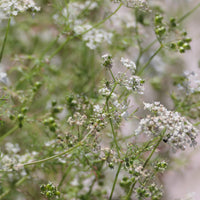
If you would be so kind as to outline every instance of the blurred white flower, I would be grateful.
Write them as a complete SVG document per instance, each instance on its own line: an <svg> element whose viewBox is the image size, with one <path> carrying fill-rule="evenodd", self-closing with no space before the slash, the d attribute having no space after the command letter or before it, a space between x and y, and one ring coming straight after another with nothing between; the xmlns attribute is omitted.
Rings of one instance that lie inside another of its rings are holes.
<svg viewBox="0 0 200 200"><path fill-rule="evenodd" d="M9 84L9 80L6 73L4 72L0 72L0 82L8 86Z"/></svg>
<svg viewBox="0 0 200 200"><path fill-rule="evenodd" d="M40 8L36 6L34 1L32 0L1 0L0 3L0 12L3 13L3 17L7 16L7 17L19 15L17 14L24 12L28 10L35 11L39 11L40 9Z"/></svg>

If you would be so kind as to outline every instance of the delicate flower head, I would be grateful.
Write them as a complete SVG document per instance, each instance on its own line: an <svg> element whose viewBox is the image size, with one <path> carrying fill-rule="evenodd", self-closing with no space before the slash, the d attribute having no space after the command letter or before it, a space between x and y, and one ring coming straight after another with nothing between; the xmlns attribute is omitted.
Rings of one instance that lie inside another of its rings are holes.
<svg viewBox="0 0 200 200"><path fill-rule="evenodd" d="M123 65L124 66L128 69L131 70L132 74L134 74L136 69L136 66L134 62L128 59L126 59L122 57L121 56L121 60L120 60Z"/></svg>
<svg viewBox="0 0 200 200"><path fill-rule="evenodd" d="M112 68L113 65L112 56L108 54L104 54L102 57L104 61L102 65L107 68Z"/></svg>
<svg viewBox="0 0 200 200"><path fill-rule="evenodd" d="M118 3L122 2L125 6L130 7L135 7L141 10L149 11L149 5L148 0L114 0L114 3Z"/></svg>
<svg viewBox="0 0 200 200"><path fill-rule="evenodd" d="M185 149L188 143L191 147L192 146L196 145L197 130L196 129L187 119L183 117L177 112L169 111L162 105L159 102L155 102L151 104L149 103L144 103L145 107L145 109L148 109L154 115L149 115L145 118L140 121L139 126L136 131L136 133L144 133L148 135L157 136L158 136L164 133L163 137L163 141L169 144L175 152L177 149L185 150Z"/></svg>
<svg viewBox="0 0 200 200"><path fill-rule="evenodd" d="M35 11L39 11L40 9L40 8L36 6L34 1L32 0L1 0L0 3L0 12L3 12L7 17L11 16L15 16L19 14L20 13L25 12L27 10Z"/></svg>

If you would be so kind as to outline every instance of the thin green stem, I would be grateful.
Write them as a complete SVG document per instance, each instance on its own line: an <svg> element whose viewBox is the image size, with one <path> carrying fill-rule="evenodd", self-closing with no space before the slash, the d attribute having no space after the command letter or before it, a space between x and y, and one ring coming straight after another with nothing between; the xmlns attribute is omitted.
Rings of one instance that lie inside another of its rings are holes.
<svg viewBox="0 0 200 200"><path fill-rule="evenodd" d="M184 20L189 16L200 7L200 3L198 3L195 7L182 16L181 18L177 20L178 23L182 22Z"/></svg>
<svg viewBox="0 0 200 200"><path fill-rule="evenodd" d="M17 187L21 185L21 184L27 180L28 176L26 176L22 177L17 183L16 181L15 187ZM2 199L9 194L12 190L13 189L9 189L7 190L2 194L0 196L0 200Z"/></svg>
<svg viewBox="0 0 200 200"><path fill-rule="evenodd" d="M143 165L143 169L144 169L153 155L155 151L159 145L163 138L162 134L159 138L159 139L153 149L150 154L145 161ZM129 200L132 194L134 188L137 182L137 180L135 179L131 186L127 195L125 198L125 200Z"/></svg>
<svg viewBox="0 0 200 200"><path fill-rule="evenodd" d="M82 140L74 146L70 148L65 151L50 157L43 159L27 163L22 164L19 166L28 166L38 164L45 163L43 162L49 161L61 156L69 153L73 151L84 144L84 142L91 133L93 131L91 131L82 139L84 140Z"/></svg>
<svg viewBox="0 0 200 200"><path fill-rule="evenodd" d="M153 155L155 151L159 145L163 138L161 135L157 143L154 147L152 151L148 157L143 165L143 169L144 169Z"/></svg>
<svg viewBox="0 0 200 200"><path fill-rule="evenodd" d="M79 37L94 29L95 28L99 27L100 25L104 23L114 15L116 14L118 10L122 7L123 4L121 2L120 5L116 8L117 9L108 16L101 21L96 24L87 30L78 35L74 35L70 37L67 38L54 52L50 55L49 59L52 59L58 52L62 50L65 45L72 39L76 37Z"/></svg>
<svg viewBox="0 0 200 200"><path fill-rule="evenodd" d="M111 127L112 132L115 145L117 150L118 156L120 159L120 150L117 140L116 135L117 137L115 130L114 131L114 126L111 118L109 116L109 120ZM109 104L108 103L108 99L106 100L107 112L110 113Z"/></svg>
<svg viewBox="0 0 200 200"><path fill-rule="evenodd" d="M63 176L62 177L62 178L58 186L58 189L61 187L65 179L69 173L73 165L73 163L71 163L67 168L67 169Z"/></svg>
<svg viewBox="0 0 200 200"><path fill-rule="evenodd" d="M11 129L6 133L4 135L0 137L0 142L3 140L11 134L16 130L18 129L18 125L17 125Z"/></svg>
<svg viewBox="0 0 200 200"><path fill-rule="evenodd" d="M7 39L8 34L10 27L11 18L9 18L6 31L4 39L1 50L0 55L0 63L1 63L4 51Z"/></svg>
<svg viewBox="0 0 200 200"><path fill-rule="evenodd" d="M116 80L113 73L111 69L109 67L109 71L112 77L114 82L116 82Z"/></svg>
<svg viewBox="0 0 200 200"><path fill-rule="evenodd" d="M119 174L122 166L122 162L120 160L120 163L118 167L117 174L116 172L115 178L113 183L112 190L110 195L109 200L111 200L113 195L116 184L118 177Z"/></svg>
<svg viewBox="0 0 200 200"><path fill-rule="evenodd" d="M154 41L150 43L147 47L143 49L142 53L147 52L145 51L149 50L149 48L151 48L157 41L157 39L154 40Z"/></svg>
<svg viewBox="0 0 200 200"><path fill-rule="evenodd" d="M163 45L161 45L156 51L149 59L144 65L138 72L137 75L141 75L143 72L149 65L155 56L160 52L163 47Z"/></svg>

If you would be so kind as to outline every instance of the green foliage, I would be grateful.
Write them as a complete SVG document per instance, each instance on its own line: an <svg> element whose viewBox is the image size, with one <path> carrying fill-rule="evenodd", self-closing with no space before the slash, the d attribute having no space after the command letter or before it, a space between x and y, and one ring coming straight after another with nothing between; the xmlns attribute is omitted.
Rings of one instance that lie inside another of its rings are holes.
<svg viewBox="0 0 200 200"><path fill-rule="evenodd" d="M19 1L11 6L9 0L3 0L0 4L0 64L1 68L0 81L0 199L22 199L97 200L116 199L161 200L165 194L165 187L158 187L162 181L161 176L171 163L170 146L174 150L184 150L188 143L192 146L196 145L197 131L196 127L199 123L200 87L197 79L195 88L190 85L191 75L178 73L182 68L172 72L176 74L171 77L168 69L160 69L166 64L173 66L172 61L177 54L187 53L191 48L192 39L184 28L182 22L194 12L200 5L199 3L191 10L185 10L185 14L181 17L171 15L166 9L157 4L139 0L129 1L94 1L72 0L58 1L38 0L37 5L32 1ZM152 112L145 117L143 112L137 113L143 107L142 103L147 92L145 86L150 84L157 95L151 97L157 100L151 104L145 103L145 108ZM168 110L157 101L161 101L170 93L174 106L173 112ZM169 86L163 83L166 79L170 82ZM156 57L161 65L157 68ZM131 121L131 132L127 127Z"/></svg>

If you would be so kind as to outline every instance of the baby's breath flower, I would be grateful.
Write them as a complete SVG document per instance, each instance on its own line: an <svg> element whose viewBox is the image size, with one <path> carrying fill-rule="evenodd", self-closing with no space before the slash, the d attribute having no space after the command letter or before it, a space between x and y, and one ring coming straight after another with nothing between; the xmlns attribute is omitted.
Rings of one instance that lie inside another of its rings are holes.
<svg viewBox="0 0 200 200"><path fill-rule="evenodd" d="M101 88L99 90L99 94L103 95L101 96L106 96L106 97L110 96L111 91L106 87Z"/></svg>
<svg viewBox="0 0 200 200"><path fill-rule="evenodd" d="M0 72L0 82L4 83L5 85L9 85L9 80L6 73L4 72Z"/></svg>
<svg viewBox="0 0 200 200"><path fill-rule="evenodd" d="M106 30L101 29L97 29L93 28L93 29L89 31L82 36L83 41L85 41L87 46L91 49L96 49L100 43L101 44L103 42L108 42L106 43L111 44L111 41L113 34L105 31ZM74 32L78 35L82 34L83 33L91 28L92 28L92 26L88 24L84 24L86 25L78 25L74 27Z"/></svg>
<svg viewBox="0 0 200 200"><path fill-rule="evenodd" d="M144 80L140 78L141 77L135 75L131 75L130 77L125 74L127 73L121 73L119 72L117 77L116 78L120 85L124 86L128 91L133 91L139 94L143 94L144 90Z"/></svg>
<svg viewBox="0 0 200 200"><path fill-rule="evenodd" d="M28 162L33 161L34 157L39 153L34 151L32 152L28 152L22 155L19 154L20 148L18 144L6 143L5 148L8 154L5 154L1 152L0 157L0 170L6 171L21 170L21 175L26 175L26 173L24 170L23 163L30 161Z"/></svg>
<svg viewBox="0 0 200 200"><path fill-rule="evenodd" d="M149 103L144 103L145 107L145 109L148 109L153 115L154 116L149 115L145 118L140 121L138 129L137 128L136 133L144 133L148 135L157 136L161 135L164 130L164 132L163 141L169 144L175 152L177 149L185 150L185 149L188 143L191 147L197 144L196 139L197 135L197 131L195 127L185 118L181 116L178 112L169 111L162 105L158 102L155 102L151 104Z"/></svg>
<svg viewBox="0 0 200 200"><path fill-rule="evenodd" d="M15 16L19 14L20 13L24 12L28 10L30 10L34 12L35 11L39 11L40 9L40 8L36 6L34 1L32 0L1 0L0 3L0 11L4 13L7 17L11 16Z"/></svg>
<svg viewBox="0 0 200 200"><path fill-rule="evenodd" d="M126 59L122 57L121 56L121 60L120 60L123 65L124 66L132 72L132 74L134 74L136 69L136 66L134 62L128 59Z"/></svg>
<svg viewBox="0 0 200 200"><path fill-rule="evenodd" d="M149 5L148 0L114 0L114 3L118 3L122 2L125 6L130 7L134 7L135 9L135 7L142 10L149 11L150 11L149 9Z"/></svg>
<svg viewBox="0 0 200 200"><path fill-rule="evenodd" d="M80 14L86 9L90 11L91 10L93 10L98 7L98 6L97 2L92 2L89 0L88 0L84 2L86 3L74 2L72 2L68 3L67 7L64 7L61 13L61 15L57 14L56 13L53 17L56 23L59 24L63 25L67 25L72 28L78 28L75 26L83 24L83 19L78 17L82 15Z"/></svg>
<svg viewBox="0 0 200 200"><path fill-rule="evenodd" d="M82 115L78 112L75 112L73 116L74 117L69 117L67 121L70 125L74 125L74 124L78 126L82 126L86 123L87 117L86 115Z"/></svg>
<svg viewBox="0 0 200 200"><path fill-rule="evenodd" d="M9 154L14 153L15 154L19 152L20 150L19 144L15 144L15 145L12 143L9 142L5 144L5 148L6 150Z"/></svg>

